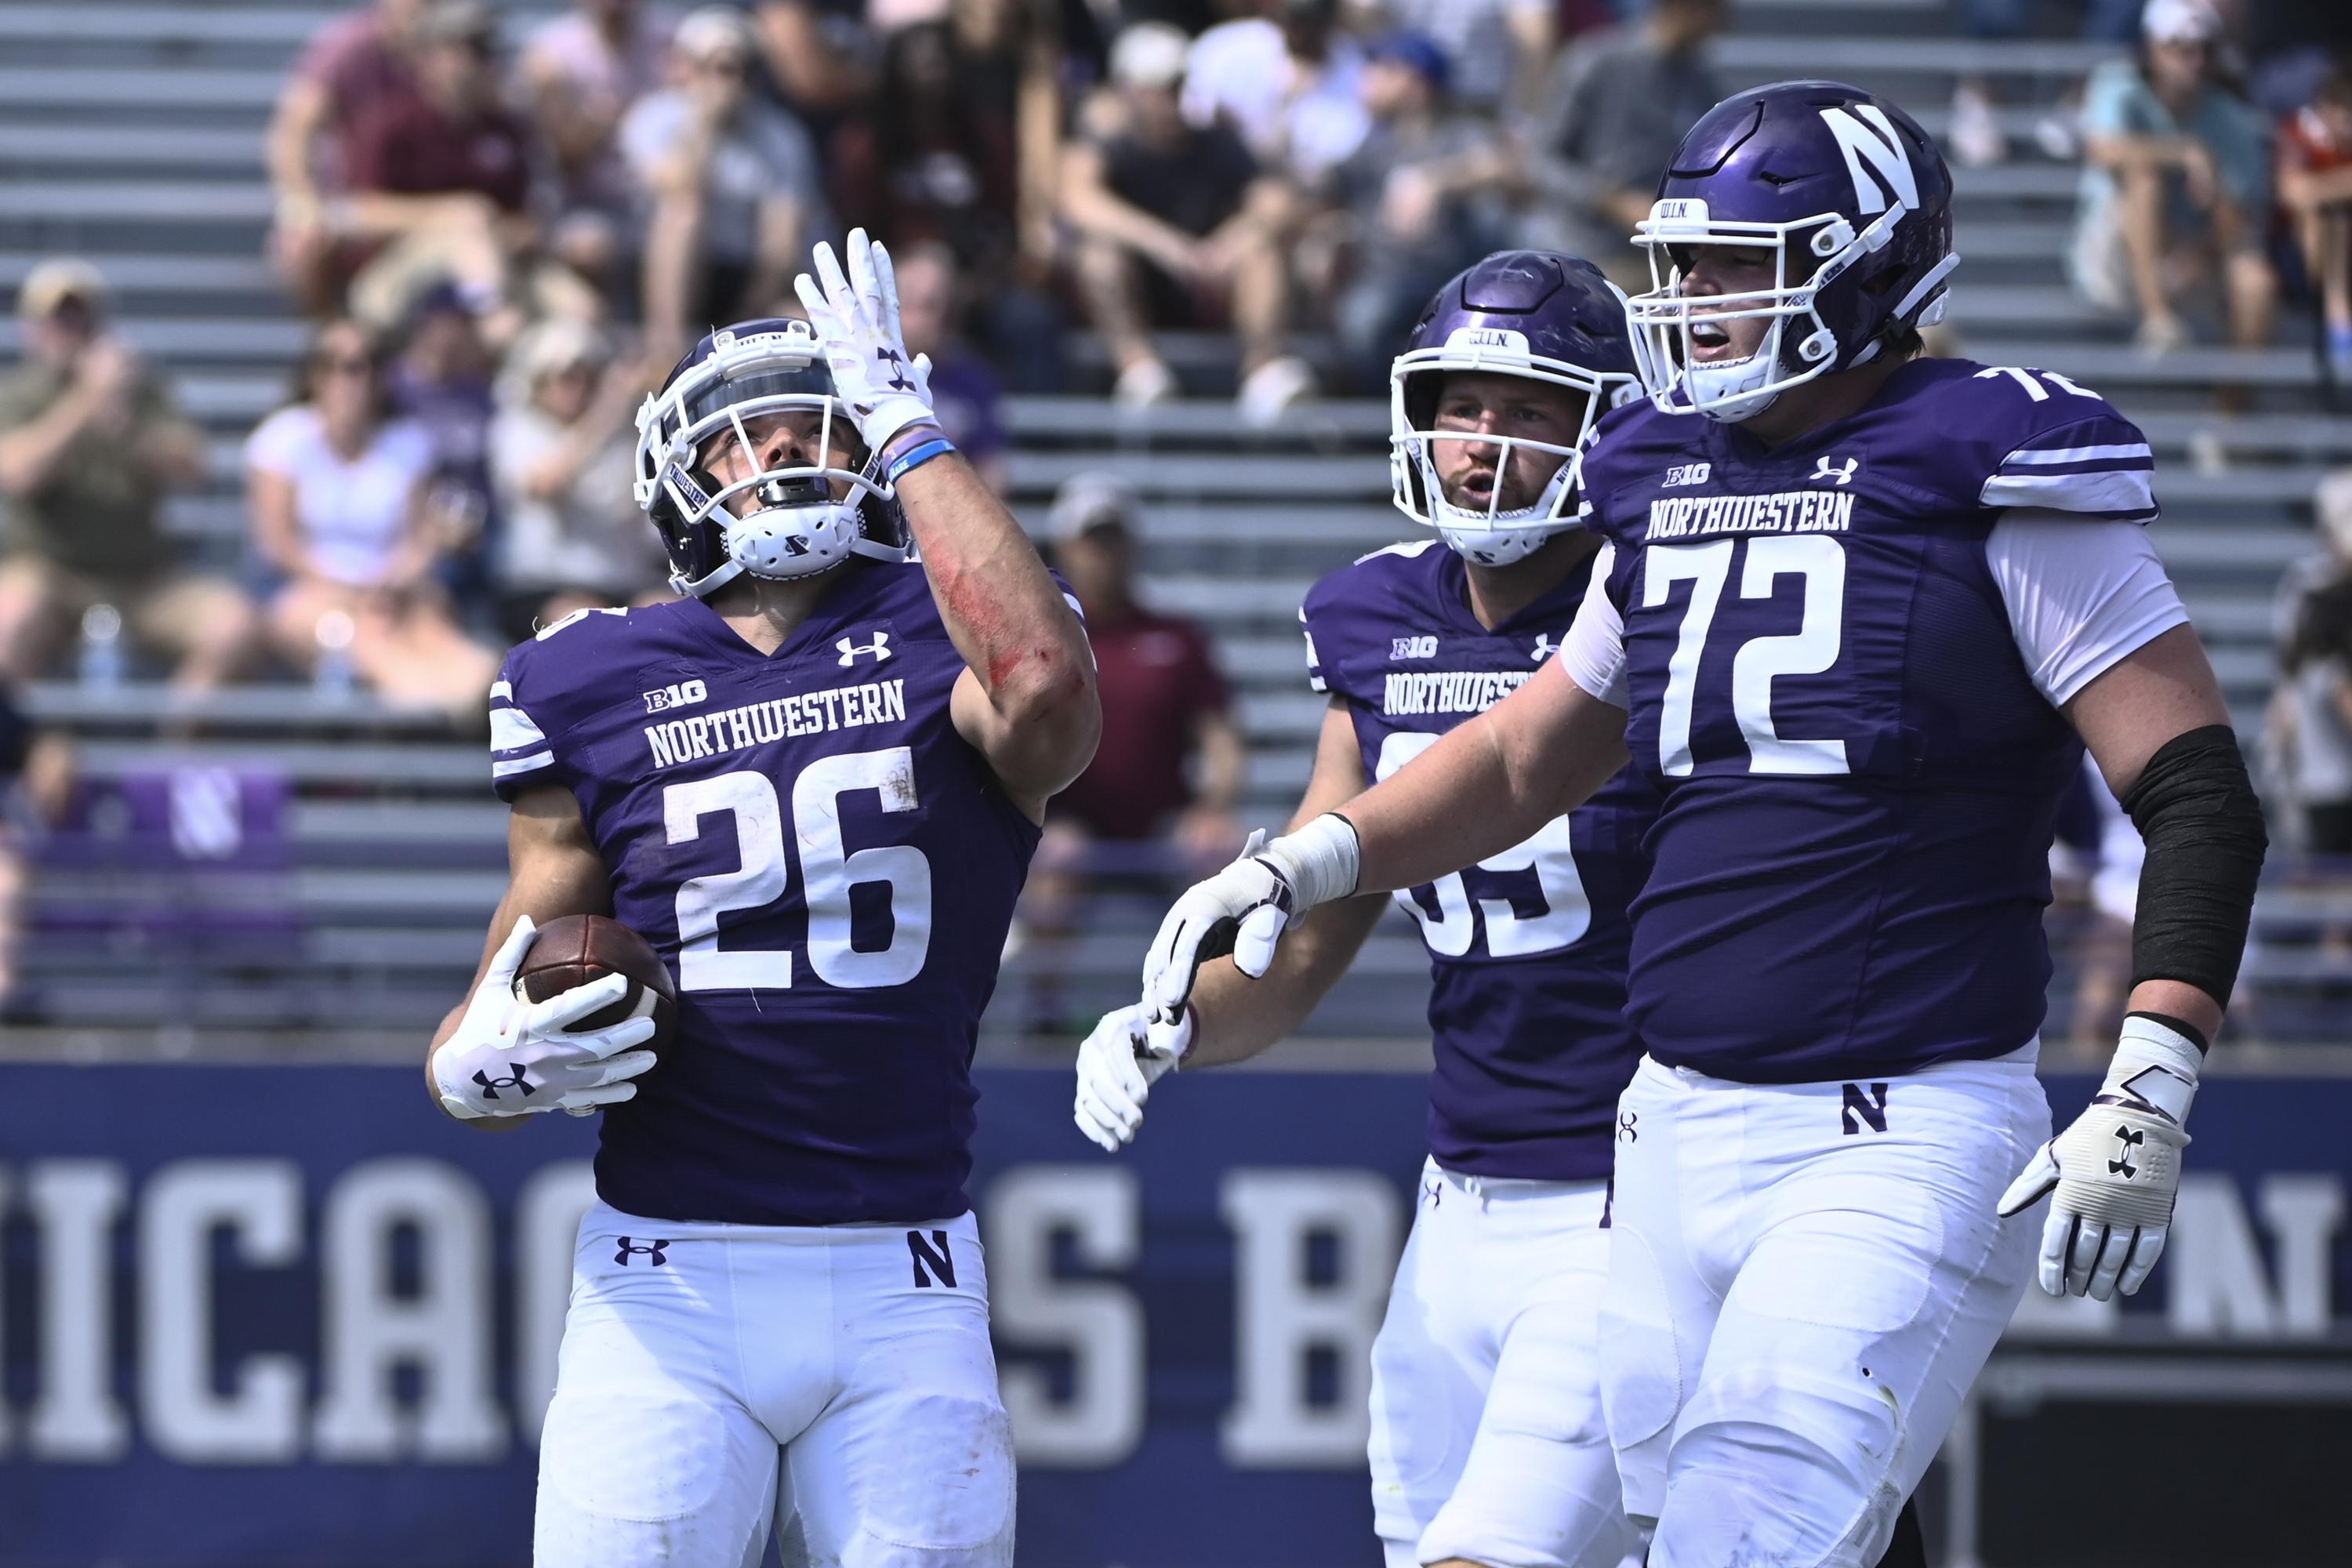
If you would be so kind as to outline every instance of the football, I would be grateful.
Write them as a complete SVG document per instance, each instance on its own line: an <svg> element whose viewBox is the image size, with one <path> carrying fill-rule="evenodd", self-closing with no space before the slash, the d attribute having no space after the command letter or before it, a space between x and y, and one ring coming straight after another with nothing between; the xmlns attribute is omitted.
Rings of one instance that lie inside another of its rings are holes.
<svg viewBox="0 0 2352 1568"><path fill-rule="evenodd" d="M606 1027L649 1009L656 1032L647 1045L657 1049L667 1040L675 1009L675 984L666 964L646 939L609 917L593 914L561 917L541 926L516 974L514 988L519 999L539 1003L611 973L625 974L631 984L622 999L584 1017L571 1026L575 1030Z"/></svg>

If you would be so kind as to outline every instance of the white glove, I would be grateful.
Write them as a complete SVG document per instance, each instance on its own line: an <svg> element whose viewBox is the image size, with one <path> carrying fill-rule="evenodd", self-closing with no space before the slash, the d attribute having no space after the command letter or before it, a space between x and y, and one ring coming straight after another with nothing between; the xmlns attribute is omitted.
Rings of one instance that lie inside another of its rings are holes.
<svg viewBox="0 0 2352 1568"><path fill-rule="evenodd" d="M868 452L879 453L889 439L908 426L935 420L929 384L929 363L926 355L910 359L905 349L894 271L887 248L854 228L846 240L847 277L828 241L817 243L812 253L817 277L802 273L794 287L826 354L836 394L854 412Z"/></svg>
<svg viewBox="0 0 2352 1568"><path fill-rule="evenodd" d="M1139 1003L1106 1015L1078 1048L1074 1120L1081 1132L1111 1153L1136 1135L1151 1084L1178 1067L1193 1041L1196 1014L1187 1005L1175 1025L1156 1021Z"/></svg>
<svg viewBox="0 0 2352 1568"><path fill-rule="evenodd" d="M2042 1148L2001 1196L1997 1213L2007 1218L2056 1190L2045 1221L2038 1270L2041 1285L2052 1296L2084 1295L2101 1300L2137 1292L2152 1270L2164 1247L2179 1179L2179 1152L2190 1140L2183 1128L2198 1083L2201 1054L2192 1039L2143 1015L2127 1016L2107 1078L2084 1114Z"/></svg>
<svg viewBox="0 0 2352 1568"><path fill-rule="evenodd" d="M567 1025L623 999L631 983L625 975L609 974L538 1004L520 1001L513 993L514 975L537 932L533 921L523 916L493 957L456 1032L431 1057L432 1074L444 1110L461 1120L511 1117L562 1109L576 1116L635 1097L637 1086L627 1081L656 1065L653 1051L628 1049L650 1039L656 1031L650 992L635 1016L599 1029L570 1034Z"/></svg>
<svg viewBox="0 0 2352 1568"><path fill-rule="evenodd" d="M1172 1024L1181 1014L1202 962L1231 952L1240 972L1252 979L1265 975L1280 936L1317 904L1354 893L1358 879L1358 842L1353 826L1341 816L1328 812L1292 834L1268 840L1262 829L1252 834L1240 857L1218 873L1187 889L1170 910L1148 951L1143 972L1143 1004L1159 1018Z"/></svg>

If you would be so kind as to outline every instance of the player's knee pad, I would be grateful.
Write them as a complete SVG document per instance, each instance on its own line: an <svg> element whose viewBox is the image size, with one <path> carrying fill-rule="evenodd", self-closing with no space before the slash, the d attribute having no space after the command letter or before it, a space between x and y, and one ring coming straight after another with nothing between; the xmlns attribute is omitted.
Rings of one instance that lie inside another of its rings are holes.
<svg viewBox="0 0 2352 1568"><path fill-rule="evenodd" d="M1885 1547L1904 1499L1901 1459L1906 1435L1905 1414L1884 1384L1859 1374L1847 1378L1822 1374L1808 1365L1782 1363L1714 1373L1684 1413L1672 1448L1669 1486L1652 1558L1653 1568L1724 1568L1751 1560L1796 1568L1870 1568Z"/></svg>
<svg viewBox="0 0 2352 1568"><path fill-rule="evenodd" d="M548 1414L541 1439L532 1556L539 1568L630 1568L650 1561L733 1568L754 1553L767 1529L773 1490L774 1442L742 1413L726 1411L675 1390L624 1386L560 1391Z"/></svg>
<svg viewBox="0 0 2352 1568"><path fill-rule="evenodd" d="M1426 1305L1398 1294L1371 1348L1370 1427L1368 1452L1376 1531L1385 1542L1400 1542L1410 1552L1451 1491L1467 1456L1477 1422L1481 1390L1470 1384L1454 1355L1437 1342L1430 1328Z"/></svg>
<svg viewBox="0 0 2352 1568"><path fill-rule="evenodd" d="M1424 1560L1461 1559L1532 1568L1616 1568L1631 1544L1616 1465L1601 1414L1592 1311L1586 1304L1555 1300L1532 1307L1511 1322L1469 1454L1453 1490L1421 1538Z"/></svg>
<svg viewBox="0 0 2352 1568"><path fill-rule="evenodd" d="M1656 1515L1663 1502L1666 1475L1666 1441L1684 1396L1680 1345L1666 1283L1651 1248L1643 1238L1621 1228L1612 1237L1608 1290L1599 1310L1598 1344L1601 1399L1609 1442L1615 1452L1626 1509L1633 1513Z"/></svg>
<svg viewBox="0 0 2352 1568"><path fill-rule="evenodd" d="M882 1447L853 1469L859 1496L856 1512L857 1541L840 1554L844 1568L1011 1568L1014 1517L1014 1469L1009 1418L1000 1402L959 1394L925 1393L897 1403L894 1421L866 1435Z"/></svg>
<svg viewBox="0 0 2352 1568"><path fill-rule="evenodd" d="M1507 1563L1518 1568L1616 1568L1633 1544L1633 1532L1623 1513L1613 1458L1605 1444L1574 1450L1530 1437L1499 1443L1484 1434L1462 1482L1421 1537L1423 1561L1458 1559L1483 1563Z"/></svg>
<svg viewBox="0 0 2352 1568"><path fill-rule="evenodd" d="M540 1454L540 1492L583 1514L614 1521L650 1521L678 1519L708 1510L729 1490L758 1479L762 1487L772 1484L772 1467L757 1462L772 1457L773 1440L756 1434L765 1454L738 1453L749 1445L724 1411L677 1389L625 1386L559 1390L544 1422Z"/></svg>
<svg viewBox="0 0 2352 1568"><path fill-rule="evenodd" d="M1684 1454L1717 1441L1736 1447L1756 1444L1759 1430L1779 1435L1762 1447L1779 1452L1812 1454L1805 1469L1854 1490L1872 1484L1895 1467L1907 1427L1906 1414L1891 1390L1864 1366L1850 1367L1844 1374L1824 1372L1811 1362L1791 1361L1720 1370L1710 1367L1706 1382L1683 1412L1675 1446L1678 1469Z"/></svg>

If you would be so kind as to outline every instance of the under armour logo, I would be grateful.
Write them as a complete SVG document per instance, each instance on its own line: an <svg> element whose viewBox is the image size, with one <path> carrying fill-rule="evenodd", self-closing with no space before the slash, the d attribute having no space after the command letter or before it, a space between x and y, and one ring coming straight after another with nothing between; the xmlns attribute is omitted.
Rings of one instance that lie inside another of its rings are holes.
<svg viewBox="0 0 2352 1568"><path fill-rule="evenodd" d="M2119 1124L2114 1132L2118 1142L2118 1153L2106 1163L2109 1173L2121 1175L2126 1181L2135 1179L2137 1168L2130 1162L2133 1150L2144 1144L2145 1133Z"/></svg>
<svg viewBox="0 0 2352 1568"><path fill-rule="evenodd" d="M903 374L906 362L898 350L887 344L877 348L877 358L890 366L888 386L894 391L912 391L916 384Z"/></svg>
<svg viewBox="0 0 2352 1568"><path fill-rule="evenodd" d="M649 1244L638 1245L628 1235L616 1237L618 1244L615 1254L615 1264L627 1267L633 1256L648 1256L652 1267L666 1267L666 1250L670 1242L667 1238L652 1240Z"/></svg>
<svg viewBox="0 0 2352 1568"><path fill-rule="evenodd" d="M513 1089L526 1098L536 1091L520 1068L515 1068L506 1077L491 1078L485 1069L477 1071L472 1079L483 1090L482 1098L496 1101L499 1089Z"/></svg>
<svg viewBox="0 0 2352 1568"><path fill-rule="evenodd" d="M1816 482L1832 482L1842 486L1850 484L1859 467L1859 458L1848 458L1841 465L1836 465L1828 455L1817 457L1816 467L1810 478Z"/></svg>
<svg viewBox="0 0 2352 1568"><path fill-rule="evenodd" d="M1424 1180L1422 1188L1422 1196L1430 1207L1434 1208L1441 1205L1444 1187L1441 1180L1432 1178Z"/></svg>
<svg viewBox="0 0 2352 1568"><path fill-rule="evenodd" d="M845 668L852 666L859 657L870 657L879 662L891 658L888 631L878 630L874 633L872 643L858 646L848 636L837 639L835 646L839 651L838 665Z"/></svg>
<svg viewBox="0 0 2352 1568"><path fill-rule="evenodd" d="M1561 645L1549 634L1540 634L1535 641L1531 652L1531 658L1538 664L1557 651Z"/></svg>
<svg viewBox="0 0 2352 1568"><path fill-rule="evenodd" d="M1620 1142L1638 1142L1638 1113L1632 1111L1622 1111L1618 1117L1617 1138Z"/></svg>

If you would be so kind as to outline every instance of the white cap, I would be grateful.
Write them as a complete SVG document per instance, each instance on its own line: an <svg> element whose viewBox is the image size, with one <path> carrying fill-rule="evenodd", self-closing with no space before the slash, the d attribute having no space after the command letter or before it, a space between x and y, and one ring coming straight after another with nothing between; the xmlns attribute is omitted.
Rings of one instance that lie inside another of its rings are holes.
<svg viewBox="0 0 2352 1568"><path fill-rule="evenodd" d="M1110 526L1134 532L1135 503L1131 491L1114 476L1096 469L1075 474L1060 487L1048 517L1046 530L1048 538L1057 542L1076 540L1100 527Z"/></svg>
<svg viewBox="0 0 2352 1568"><path fill-rule="evenodd" d="M713 5L694 9L680 21L673 36L674 47L686 58L699 61L725 52L747 56L752 51L753 37L744 13L733 5Z"/></svg>
<svg viewBox="0 0 2352 1568"><path fill-rule="evenodd" d="M2209 0L2148 0L2140 20L2143 37L2151 42L2210 42L2219 37L2222 30L2221 18Z"/></svg>
<svg viewBox="0 0 2352 1568"><path fill-rule="evenodd" d="M1113 43L1109 62L1111 78L1121 86L1173 89L1184 79L1190 40L1180 28L1166 23L1142 21L1122 29Z"/></svg>
<svg viewBox="0 0 2352 1568"><path fill-rule="evenodd" d="M51 258L36 264L26 274L20 286L17 303L18 314L26 321L49 318L67 300L79 300L86 306L101 310L109 301L109 290L103 277L92 264L75 258Z"/></svg>
<svg viewBox="0 0 2352 1568"><path fill-rule="evenodd" d="M611 361L611 351L602 333L590 323L559 316L536 323L522 334L509 355L509 363L527 384L533 384L549 374L576 366L600 367Z"/></svg>

